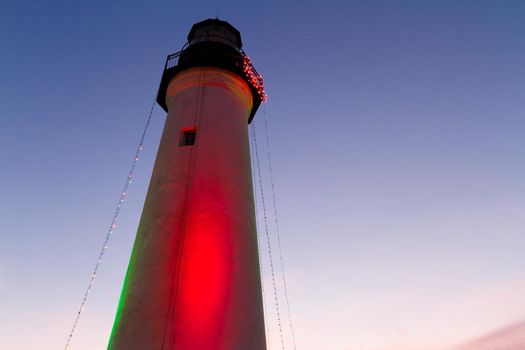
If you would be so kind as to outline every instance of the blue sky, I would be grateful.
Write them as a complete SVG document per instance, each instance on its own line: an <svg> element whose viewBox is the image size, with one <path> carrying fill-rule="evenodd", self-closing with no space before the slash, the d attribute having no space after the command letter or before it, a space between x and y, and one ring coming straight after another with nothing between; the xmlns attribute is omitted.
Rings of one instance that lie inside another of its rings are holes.
<svg viewBox="0 0 525 350"><path fill-rule="evenodd" d="M525 116L525 3L518 1L365 1L241 2L237 1L145 2L5 2L0 13L0 146L2 157L0 172L0 349L52 349L63 346L101 245L150 105L155 95L166 55L180 49L192 24L210 16L228 20L241 31L245 49L264 78L269 100L265 107L269 123L283 247L298 348L356 350L447 349L525 319L525 263L523 259L525 216ZM104 348L108 337L163 124L164 112L157 106L137 172L95 288L72 345L73 350ZM272 346L278 349L274 310L267 308ZM263 110L255 116L255 128L264 140Z"/></svg>

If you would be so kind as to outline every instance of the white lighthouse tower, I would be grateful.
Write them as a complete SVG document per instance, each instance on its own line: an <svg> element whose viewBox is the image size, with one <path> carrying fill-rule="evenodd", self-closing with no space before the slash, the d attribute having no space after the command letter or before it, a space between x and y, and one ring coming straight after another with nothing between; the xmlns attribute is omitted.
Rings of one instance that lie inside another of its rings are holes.
<svg viewBox="0 0 525 350"><path fill-rule="evenodd" d="M157 101L168 112L164 129L108 347L113 350L265 350L266 346L250 161L248 125L265 96L261 79L242 50L241 34L229 23L216 19L209 19L194 25L188 36L188 44L181 52L168 56Z"/></svg>

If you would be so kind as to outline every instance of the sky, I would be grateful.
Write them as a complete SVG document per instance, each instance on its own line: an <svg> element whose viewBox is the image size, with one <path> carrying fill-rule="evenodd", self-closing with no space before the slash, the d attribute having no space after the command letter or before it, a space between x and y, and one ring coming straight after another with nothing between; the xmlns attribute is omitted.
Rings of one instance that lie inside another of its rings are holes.
<svg viewBox="0 0 525 350"><path fill-rule="evenodd" d="M224 18L241 31L245 51L264 78L269 101L257 114L253 123L260 140L265 140L264 117L268 119L282 248L297 350L512 350L525 348L525 234L525 24L525 3L521 1L148 1L3 1L0 13L0 151L0 349L18 350L63 348L99 252L160 79L166 55L181 49L192 24L207 18ZM104 349L107 343L166 113L156 107L140 161L94 288L70 346L72 350ZM262 251L269 348L280 349L268 269L268 256ZM283 309L285 347L292 350L287 313ZM282 281L278 275L280 299L283 306ZM267 163L264 184L269 186Z"/></svg>

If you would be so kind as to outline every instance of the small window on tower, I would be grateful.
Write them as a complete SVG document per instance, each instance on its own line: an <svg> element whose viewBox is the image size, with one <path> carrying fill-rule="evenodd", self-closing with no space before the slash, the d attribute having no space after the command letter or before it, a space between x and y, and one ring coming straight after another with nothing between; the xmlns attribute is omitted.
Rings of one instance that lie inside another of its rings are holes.
<svg viewBox="0 0 525 350"><path fill-rule="evenodd" d="M197 131L193 128L191 129L183 129L181 142L181 146L191 146L195 144L196 132Z"/></svg>

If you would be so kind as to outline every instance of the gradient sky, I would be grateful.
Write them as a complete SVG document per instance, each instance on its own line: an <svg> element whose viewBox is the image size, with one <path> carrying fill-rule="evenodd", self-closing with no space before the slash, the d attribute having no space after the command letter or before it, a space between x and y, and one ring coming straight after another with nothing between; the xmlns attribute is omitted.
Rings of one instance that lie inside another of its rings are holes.
<svg viewBox="0 0 525 350"><path fill-rule="evenodd" d="M166 54L180 50L193 23L213 16L228 20L241 31L245 49L265 79L269 100L265 107L269 125L282 242L298 350L374 350L511 349L510 345L479 345L493 341L525 344L525 339L510 335L524 328L525 309L525 2L521 1L148 1L6 1L2 2L0 14L0 153L0 349L18 350L63 348L111 218L147 113L156 93ZM166 114L156 107L146 145L113 238L71 347L72 350L105 349ZM269 303L268 314L271 349L278 349L275 313ZM257 132L264 141L264 117L262 108L254 119ZM271 291L266 256L262 256L267 297Z"/></svg>

